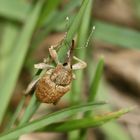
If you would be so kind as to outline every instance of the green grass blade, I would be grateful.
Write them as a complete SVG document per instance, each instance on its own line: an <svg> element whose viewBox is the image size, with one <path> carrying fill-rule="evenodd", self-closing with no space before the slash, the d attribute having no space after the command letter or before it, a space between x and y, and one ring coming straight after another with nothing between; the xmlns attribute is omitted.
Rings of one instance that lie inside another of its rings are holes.
<svg viewBox="0 0 140 140"><path fill-rule="evenodd" d="M89 93L88 102L95 101L95 98L97 94L99 84L103 71L104 62L103 58L100 58L99 62L98 62L94 76L92 80L91 85L89 91ZM87 130L86 129L82 129L80 132L80 136L82 140L85 140L87 135L85 134L87 134ZM90 117L92 115L92 111L88 111L84 113L84 117Z"/></svg>
<svg viewBox="0 0 140 140"><path fill-rule="evenodd" d="M81 2L79 0L75 1L76 0L72 0L68 2L65 6L63 10L56 10L49 14L47 18L46 16L46 19L42 19L44 20L44 23L41 23L44 25L42 25L44 28L44 30L42 30L39 32L39 36L36 36L34 42L32 42L31 48L31 52L33 52L33 51L39 44L48 34L50 32L53 30L55 30L60 23L62 23L63 20L66 24L65 18L71 13L79 6ZM67 30L65 29L64 29L65 31Z"/></svg>
<svg viewBox="0 0 140 140"><path fill-rule="evenodd" d="M63 50L62 48L58 53L59 54L60 52L61 56L60 54L59 57L60 62L64 62L64 60L65 56L68 51L69 47L69 45L74 37L74 36L76 33L81 23L82 19L83 16L86 9L87 5L89 1L90 0L83 0L82 3L81 7L78 13L75 17L72 23L71 24L66 36L64 42L62 46Z"/></svg>
<svg viewBox="0 0 140 140"><path fill-rule="evenodd" d="M42 132L42 130L46 132L46 131L55 132L65 132L72 131L78 129L83 129L83 128L85 129L91 127L95 127L105 124L105 123L118 118L127 113L132 110L130 109L132 108L128 108L126 109L122 109L118 111L113 112L105 114L92 117L85 118L73 120L70 120L62 122L54 123L47 126L41 130Z"/></svg>
<svg viewBox="0 0 140 140"><path fill-rule="evenodd" d="M95 22L96 30L95 35L94 33L95 39L96 39L108 42L115 45L119 45L119 46L127 48L140 49L140 32L133 30L129 28L119 26L103 22L99 21L97 21Z"/></svg>
<svg viewBox="0 0 140 140"><path fill-rule="evenodd" d="M102 56L101 58L100 58L95 71L94 76L91 83L89 90L88 102L92 102L95 101L95 97L97 96L97 93L100 81L102 76L104 64L104 60ZM91 113L93 112L85 112L84 116L87 117L91 116Z"/></svg>
<svg viewBox="0 0 140 140"><path fill-rule="evenodd" d="M133 9L135 13L135 14L140 22L140 1L138 0L133 0Z"/></svg>
<svg viewBox="0 0 140 140"><path fill-rule="evenodd" d="M31 10L31 5L28 5L30 4L26 2L26 3L22 1L16 0L8 1L10 0L0 0L0 16L6 18L14 20L21 22L23 22L27 16L27 13L28 15L30 8Z"/></svg>
<svg viewBox="0 0 140 140"><path fill-rule="evenodd" d="M90 49L88 48L82 48L80 47L83 47L85 44L87 40L87 37L89 28L90 20L90 16L92 5L92 0L90 0L88 4L84 14L82 20L79 30L77 40L77 45L76 47L82 49L75 50L76 54L75 55L80 58L80 59L85 60L86 54L86 49ZM75 103L79 101L81 99L79 98L81 93L82 93L83 89L77 87L82 87L83 81L82 83L83 79L83 70L80 71L75 71L75 73L76 77L77 77L75 81L73 81L72 85L72 89L71 98L72 102L76 102Z"/></svg>
<svg viewBox="0 0 140 140"><path fill-rule="evenodd" d="M39 1L33 10L28 18L27 22L25 24L21 33L18 41L16 47L12 48L14 49L13 53L9 62L9 68L6 70L7 76L4 80L2 84L0 86L1 91L0 101L1 105L0 112L0 124L3 118L7 107L11 97L13 91L21 69L27 52L30 42L31 38L33 33L39 16L42 6L42 1Z"/></svg>
<svg viewBox="0 0 140 140"><path fill-rule="evenodd" d="M19 124L20 127L23 123L24 124L29 121L32 116L38 108L40 104L40 103L36 98L35 94L34 94L30 101L30 102L27 108L24 113L24 115L21 120Z"/></svg>
<svg viewBox="0 0 140 140"><path fill-rule="evenodd" d="M94 76L92 80L92 82L90 86L89 93L88 102L90 102L93 101L91 102L95 101L95 97L96 97L99 85L102 75L103 71L104 63L104 59L101 57L97 65L96 70ZM87 117L89 117L90 116L92 112L86 112L85 115Z"/></svg>
<svg viewBox="0 0 140 140"><path fill-rule="evenodd" d="M74 19L74 20L70 26L70 27L66 36L66 40L67 42L71 42L71 41L73 38L76 32L79 27L80 23L81 25L82 18L84 14L84 13L86 10L87 6L89 2L89 0L83 0L82 5L78 13Z"/></svg>
<svg viewBox="0 0 140 140"><path fill-rule="evenodd" d="M117 140L114 138L118 138L118 134L119 133L120 135L119 134L119 140L130 140L129 136L128 135L119 124L113 121L100 127L101 131L103 131L107 137L107 140L113 140L111 139L115 140L113 139ZM107 90L104 86L102 80L98 89L100 94L98 94L98 98L101 100L108 100ZM91 77L95 77L93 75L93 66L91 70L90 68L88 72L91 83L92 83L93 78ZM86 131L84 128L82 132L81 130L81 135L83 138L83 140L85 140L86 138ZM94 65L92 63L94 62L88 61L90 62L89 66L90 66ZM106 110L107 109L110 109L111 107L112 106L107 106ZM118 132L117 134L116 132L117 132ZM85 135L85 139L84 138Z"/></svg>
<svg viewBox="0 0 140 140"><path fill-rule="evenodd" d="M25 102L26 97L24 96L23 96L20 102L19 103L19 104L16 109L16 110L11 119L6 128L7 129L13 128L12 127L16 121L16 120L18 117L19 113L20 113Z"/></svg>
<svg viewBox="0 0 140 140"><path fill-rule="evenodd" d="M10 140L20 136L23 134L35 131L42 128L43 127L52 123L54 123L59 121L67 117L69 117L69 116L79 112L83 112L85 111L94 109L94 107L96 107L102 104L103 105L106 103L104 102L101 102L97 103L89 103L84 105L80 105L67 108L57 112L53 113L35 121L28 123L10 131L0 135L0 140Z"/></svg>
<svg viewBox="0 0 140 140"><path fill-rule="evenodd" d="M40 105L40 101L37 100L34 90L32 94L33 94L33 95L24 113L24 114L21 119L18 126L20 126L28 122L32 117L35 113L37 109L38 109ZM36 76L41 76L42 72L43 74L45 70L38 70L35 75Z"/></svg>
<svg viewBox="0 0 140 140"><path fill-rule="evenodd" d="M10 59L12 48L15 43L17 37L18 31L19 33L19 28L15 23L11 22L4 22L3 32L2 37L0 51L1 49L0 54L0 82L2 82L6 74L5 72L7 67L8 68L9 68L8 63L8 62Z"/></svg>
<svg viewBox="0 0 140 140"><path fill-rule="evenodd" d="M47 0L45 3L44 7L43 5L43 10L40 18L39 19L39 23L38 24L40 27L43 26L43 25L46 21L48 16L53 12L54 12L59 5L61 1L62 0L52 0L54 1L50 0Z"/></svg>
<svg viewBox="0 0 140 140"><path fill-rule="evenodd" d="M95 98L97 94L99 85L103 72L104 64L104 60L102 56L99 60L98 64L97 65L96 70L94 75L93 80L90 86L89 93L88 101L90 102L91 101L95 101Z"/></svg>
<svg viewBox="0 0 140 140"><path fill-rule="evenodd" d="M86 55L86 51L85 47L84 49L80 48L83 47L87 42L87 37L89 28L90 20L90 16L92 4L92 0L89 0L88 4L85 10L84 14L82 18L81 23L79 26L78 34L77 39L77 43L76 47L82 49L76 50L75 51L75 55L79 58L83 60L85 60ZM80 71L75 71L76 78L77 79L73 81L72 86L72 90L70 96L71 104L75 104L80 102L81 98L80 98L82 93L84 89L78 87L82 87L84 82L83 83L84 78L83 73L85 71L81 70L78 70ZM68 139L70 140L79 139L79 131L72 131L72 132L68 134ZM72 118L76 118L76 116L72 116Z"/></svg>

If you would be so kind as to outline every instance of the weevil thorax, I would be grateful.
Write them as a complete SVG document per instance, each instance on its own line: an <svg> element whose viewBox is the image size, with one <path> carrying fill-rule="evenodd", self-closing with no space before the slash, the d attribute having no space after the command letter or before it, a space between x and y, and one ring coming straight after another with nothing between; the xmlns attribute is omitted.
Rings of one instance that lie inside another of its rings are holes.
<svg viewBox="0 0 140 140"><path fill-rule="evenodd" d="M50 77L53 82L57 85L64 86L66 86L70 84L72 80L72 70L69 66L65 66L61 64L58 64L52 73Z"/></svg>

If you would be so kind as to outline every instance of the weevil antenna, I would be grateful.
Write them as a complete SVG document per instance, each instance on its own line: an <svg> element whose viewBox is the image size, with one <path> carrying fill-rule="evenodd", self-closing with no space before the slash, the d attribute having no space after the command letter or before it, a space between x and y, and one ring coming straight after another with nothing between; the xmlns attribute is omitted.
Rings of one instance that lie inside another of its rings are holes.
<svg viewBox="0 0 140 140"><path fill-rule="evenodd" d="M60 47L63 42L66 38L69 24L69 17L66 17L65 21L66 19L66 26L65 24L66 32L65 31L64 36L62 40L60 41L55 45L53 45L53 48L56 48L58 51Z"/></svg>
<svg viewBox="0 0 140 140"><path fill-rule="evenodd" d="M76 48L74 49L80 49L87 48L90 40L95 29L95 26L93 26L91 31L85 44L84 45L84 46Z"/></svg>
<svg viewBox="0 0 140 140"><path fill-rule="evenodd" d="M65 27L66 31L64 37L65 38L66 38L68 29L69 27L69 17L66 17L65 21L66 19L66 23Z"/></svg>

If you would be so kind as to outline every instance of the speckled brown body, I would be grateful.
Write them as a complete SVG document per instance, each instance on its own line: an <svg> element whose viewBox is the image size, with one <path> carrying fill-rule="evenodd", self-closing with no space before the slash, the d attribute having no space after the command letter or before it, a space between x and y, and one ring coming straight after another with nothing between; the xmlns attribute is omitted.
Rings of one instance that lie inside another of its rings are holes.
<svg viewBox="0 0 140 140"><path fill-rule="evenodd" d="M39 81L38 81L36 89L36 96L40 101L45 103L49 103L52 104L50 103L56 104L64 94L70 90L70 86L72 79L72 70L67 68L60 64L58 64L56 68L53 69L49 69Z"/></svg>

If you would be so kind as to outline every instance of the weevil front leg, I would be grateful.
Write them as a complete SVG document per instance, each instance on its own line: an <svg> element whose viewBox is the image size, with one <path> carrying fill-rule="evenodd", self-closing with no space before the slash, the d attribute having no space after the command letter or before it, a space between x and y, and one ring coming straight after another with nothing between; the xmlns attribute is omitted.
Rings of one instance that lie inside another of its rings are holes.
<svg viewBox="0 0 140 140"><path fill-rule="evenodd" d="M46 70L42 72L40 76L35 76L32 81L31 81L27 87L27 88L24 93L26 95L30 93L34 88L37 83L41 77L43 74L44 76L44 74L48 69L53 68L55 67L51 65L49 65L45 63L46 60L43 61L45 62L40 63L34 65L35 68L39 69L43 69Z"/></svg>
<svg viewBox="0 0 140 140"><path fill-rule="evenodd" d="M49 52L51 57L57 65L58 64L60 63L58 58L57 51L56 51L54 46L52 46L49 48Z"/></svg>
<svg viewBox="0 0 140 140"><path fill-rule="evenodd" d="M34 68L39 69L47 69L54 68L54 66L44 63L37 63L39 64L34 64Z"/></svg>
<svg viewBox="0 0 140 140"><path fill-rule="evenodd" d="M78 62L72 65L72 69L74 70L83 69L87 66L87 63L80 59L74 56L73 59L77 61L78 61Z"/></svg>
<svg viewBox="0 0 140 140"><path fill-rule="evenodd" d="M46 59L43 59L45 60L41 63L36 64L35 63L34 68L39 69L44 69L45 70L44 74L48 69L53 68L54 68L54 66L47 64L46 63ZM24 93L26 95L30 93L34 88L36 84L40 78L40 76L36 77L29 83L29 84L27 88ZM59 63L57 53L55 49L57 46L52 46L49 48L49 52L52 59L58 64Z"/></svg>
<svg viewBox="0 0 140 140"><path fill-rule="evenodd" d="M52 68L54 68L54 66L47 64L46 65L47 60L45 58L42 63L34 64L34 68L39 69L47 69L45 70Z"/></svg>
<svg viewBox="0 0 140 140"><path fill-rule="evenodd" d="M34 90L35 87L40 78L39 76L36 76L29 84L26 89L24 93L25 95L29 94L32 90Z"/></svg>

